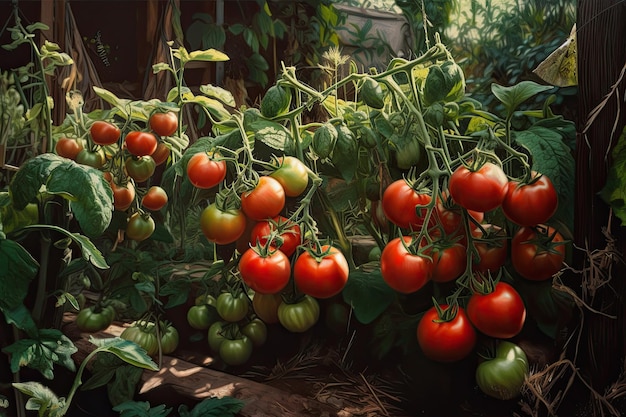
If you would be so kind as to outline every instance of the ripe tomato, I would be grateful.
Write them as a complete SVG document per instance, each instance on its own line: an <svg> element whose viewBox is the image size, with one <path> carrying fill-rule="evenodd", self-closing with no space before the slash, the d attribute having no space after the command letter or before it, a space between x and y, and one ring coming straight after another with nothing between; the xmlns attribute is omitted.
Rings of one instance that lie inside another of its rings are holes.
<svg viewBox="0 0 626 417"><path fill-rule="evenodd" d="M271 324L278 323L278 308L282 302L282 298L281 294L267 294L255 293L252 302L254 311L257 316L267 324Z"/></svg>
<svg viewBox="0 0 626 417"><path fill-rule="evenodd" d="M305 164L297 158L290 156L276 158L279 164L279 168L269 175L275 179L283 186L286 196L291 197L296 197L302 194L308 185L308 170Z"/></svg>
<svg viewBox="0 0 626 417"><path fill-rule="evenodd" d="M426 207L418 209L415 207L428 205L431 201L431 196L425 193L421 193L412 188L408 182L403 179L399 179L390 184L384 191L382 199L382 206L385 216L393 223L401 228L408 229L419 230L423 224L427 211Z"/></svg>
<svg viewBox="0 0 626 417"><path fill-rule="evenodd" d="M499 166L489 162L486 162L476 170L471 170L467 167L462 165L457 168L450 177L448 187L450 195L455 202L468 210L472 210L480 212L486 212L494 209L500 206L506 195L508 184L508 179L503 171Z"/></svg>
<svg viewBox="0 0 626 417"><path fill-rule="evenodd" d="M282 302L278 309L278 315L279 321L283 327L289 331L297 333L301 333L305 332L314 326L318 322L320 313L320 308L316 299L310 296L306 295L303 298L293 303Z"/></svg>
<svg viewBox="0 0 626 417"><path fill-rule="evenodd" d="M452 200L444 196L444 202L440 199L437 200L435 215L442 227L445 233L450 236L457 235L463 235L465 232L463 224L464 209L460 206L451 201ZM484 213L471 210L466 210L467 214L473 218L477 223L481 223L484 219ZM472 223L469 227L473 227Z"/></svg>
<svg viewBox="0 0 626 417"><path fill-rule="evenodd" d="M490 292L483 294L479 292L475 292L470 298L466 308L467 314L470 320L479 331L488 336L495 338L506 339L514 337L522 330L526 316L526 309L522 299L518 292L509 284L504 282L497 282Z"/></svg>
<svg viewBox="0 0 626 417"><path fill-rule="evenodd" d="M236 322L243 319L248 314L249 306L247 296L241 291L237 296L229 292L223 292L218 297L216 301L216 308L219 315L222 319L228 322Z"/></svg>
<svg viewBox="0 0 626 417"><path fill-rule="evenodd" d="M506 217L515 223L521 226L533 226L547 222L557 210L558 202L558 197L555 189L549 178L544 175L533 173L533 178L530 183L521 183L518 181L513 181L509 182L506 196L502 204L502 209Z"/></svg>
<svg viewBox="0 0 626 417"><path fill-rule="evenodd" d="M476 343L476 333L463 308L459 306L455 312L448 313L449 305L440 305L441 310L446 312L443 316L447 313L453 317L441 317L438 310L435 306L426 311L419 323L417 329L417 340L425 356L433 360L441 362L454 362L462 359L469 355L474 348Z"/></svg>
<svg viewBox="0 0 626 417"><path fill-rule="evenodd" d="M497 399L504 400L510 400L520 395L523 386L527 375L529 371L529 366L527 356L523 350L518 346L508 341L500 341L496 347L495 356L480 363L476 370L476 381L479 388L486 394Z"/></svg>
<svg viewBox="0 0 626 417"><path fill-rule="evenodd" d="M246 284L256 292L264 294L274 294L279 292L288 284L291 274L291 266L288 258L282 251L270 248L268 251L254 247L245 251L241 257L238 265L241 277Z"/></svg>
<svg viewBox="0 0 626 417"><path fill-rule="evenodd" d="M130 239L137 241L143 241L151 236L155 229L155 223L151 216L147 213L143 213L135 212L129 217L126 228L126 236Z"/></svg>
<svg viewBox="0 0 626 417"><path fill-rule="evenodd" d="M513 238L511 245L511 259L514 269L524 278L535 281L542 281L550 278L561 269L565 258L565 249L564 240L561 234L553 228L548 226L540 225L536 227L524 227L520 228Z"/></svg>
<svg viewBox="0 0 626 417"><path fill-rule="evenodd" d="M434 246L428 250L428 254L432 257L433 268L431 277L434 282L449 282L454 280L461 276L466 269L467 263L467 250L465 246L459 243L447 242L438 243L436 242Z"/></svg>
<svg viewBox="0 0 626 417"><path fill-rule="evenodd" d="M301 230L299 225L282 216L277 216L272 219L263 220L255 224L250 233L249 244L255 246L258 242L262 247L266 244L270 236L274 237L273 232L278 238L274 239L271 245L276 247L289 257L294 253L302 241Z"/></svg>
<svg viewBox="0 0 626 417"><path fill-rule="evenodd" d="M175 112L170 111L168 112L160 112L154 113L150 116L149 121L149 125L152 130L160 136L171 136L177 130L178 126L178 118Z"/></svg>
<svg viewBox="0 0 626 417"><path fill-rule="evenodd" d="M82 149L77 155L75 161L80 164L93 167L93 168L100 169L104 165L106 161L106 157L104 151L100 149L92 151L88 149Z"/></svg>
<svg viewBox="0 0 626 417"><path fill-rule="evenodd" d="M433 267L432 262L429 258L420 254L411 252L406 248L411 246L413 239L407 235L400 238L396 238L387 243L382 251L380 261L380 267L382 276L386 283L393 289L399 292L407 294L412 293L420 289L431 279Z"/></svg>
<svg viewBox="0 0 626 417"><path fill-rule="evenodd" d="M58 155L69 159L76 160L77 155L84 149L82 144L76 140L68 138L63 137L58 140L55 146L55 151Z"/></svg>
<svg viewBox="0 0 626 417"><path fill-rule="evenodd" d="M142 197L141 202L142 206L149 210L153 211L157 211L163 208L167 204L168 200L168 196L164 189L159 186L151 186L145 195Z"/></svg>
<svg viewBox="0 0 626 417"><path fill-rule="evenodd" d="M154 153L158 144L157 138L152 133L139 131L131 131L126 135L125 140L126 149L134 156L148 156Z"/></svg>
<svg viewBox="0 0 626 417"><path fill-rule="evenodd" d="M221 210L214 202L203 210L200 217L200 226L203 233L208 240L217 244L225 245L236 241L245 231L247 220L245 215L240 209L233 209Z"/></svg>
<svg viewBox="0 0 626 417"><path fill-rule="evenodd" d="M476 226L472 231L472 235L474 239L472 242L478 254L478 258L473 261L473 270L485 273L489 271L493 273L497 272L505 263L507 259L508 243L506 233L503 229L496 225L488 224L482 224L482 229Z"/></svg>
<svg viewBox="0 0 626 417"><path fill-rule="evenodd" d="M245 192L241 196L241 208L248 218L258 221L264 220L278 216L284 207L286 198L284 189L279 181L269 176L261 176L253 189Z"/></svg>
<svg viewBox="0 0 626 417"><path fill-rule="evenodd" d="M132 204L135 198L135 188L131 181L123 185L118 185L111 181L111 187L113 191L113 204L115 209L119 211L124 211L128 209Z"/></svg>
<svg viewBox="0 0 626 417"><path fill-rule="evenodd" d="M111 145L117 142L120 137L121 132L119 128L115 125L111 123L103 121L95 121L90 127L90 134L93 142L96 144L105 146L106 145Z"/></svg>
<svg viewBox="0 0 626 417"><path fill-rule="evenodd" d="M293 270L294 281L299 291L316 298L329 298L341 292L346 284L349 274L349 267L346 259L341 251L336 248L329 245L323 245L320 252L321 256L307 250L300 255L295 262Z"/></svg>
<svg viewBox="0 0 626 417"><path fill-rule="evenodd" d="M159 142L154 152L150 155L154 160L156 165L158 166L162 164L167 161L170 155L171 151L169 146L162 142Z"/></svg>
<svg viewBox="0 0 626 417"><path fill-rule="evenodd" d="M224 180L226 173L226 163L224 160L220 160L221 156L218 152L200 152L193 155L189 160L187 164L186 170L189 180L196 188L207 189L214 187Z"/></svg>
<svg viewBox="0 0 626 417"><path fill-rule="evenodd" d="M149 179L154 173L156 168L156 164L152 157L148 155L144 156L138 157L128 157L125 161L125 167L128 174L133 179L137 182L143 182Z"/></svg>

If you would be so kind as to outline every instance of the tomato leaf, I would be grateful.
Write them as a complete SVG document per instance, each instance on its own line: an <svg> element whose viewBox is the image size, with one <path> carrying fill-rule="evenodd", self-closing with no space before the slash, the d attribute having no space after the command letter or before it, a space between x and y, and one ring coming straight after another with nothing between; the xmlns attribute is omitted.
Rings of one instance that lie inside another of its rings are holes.
<svg viewBox="0 0 626 417"><path fill-rule="evenodd" d="M493 83L491 87L492 92L497 99L503 103L507 111L508 115L512 115L515 110L524 102L530 98L540 93L555 88L552 86L541 85L532 81L523 81L515 85L506 87Z"/></svg>
<svg viewBox="0 0 626 417"><path fill-rule="evenodd" d="M599 195L613 210L613 212L621 221L622 226L626 225L626 126L612 151L612 161L610 165L605 185L600 191Z"/></svg>
<svg viewBox="0 0 626 417"><path fill-rule="evenodd" d="M235 107L236 103L234 98L231 92L227 90L220 87L215 86L208 84L210 85L201 85L199 89L202 93L211 98L219 100L225 104L231 107Z"/></svg>
<svg viewBox="0 0 626 417"><path fill-rule="evenodd" d="M190 412L185 404L179 406L178 411L180 417L234 417L244 407L245 403L238 399L231 397L223 397L221 398L214 397L210 398L207 398L195 405L193 409Z"/></svg>
<svg viewBox="0 0 626 417"><path fill-rule="evenodd" d="M107 386L107 391L108 397L112 405L117 405L133 399L136 393L137 385L141 378L143 371L142 369L129 364L123 364L115 369L114 379Z"/></svg>
<svg viewBox="0 0 626 417"><path fill-rule="evenodd" d="M165 417L169 415L172 409L171 407L166 409L164 404L161 404L155 407L151 408L149 402L128 401L113 407L113 410L119 412L120 417L135 417L139 416L158 417Z"/></svg>
<svg viewBox="0 0 626 417"><path fill-rule="evenodd" d="M351 271L349 278L343 290L343 298L345 302L353 308L356 319L363 324L368 324L375 320L391 303L395 299L396 294L384 281L379 269L370 272L366 272L362 270L357 270Z"/></svg>
<svg viewBox="0 0 626 417"><path fill-rule="evenodd" d="M282 151L287 151L292 148L292 144L293 140L289 131L281 124L264 120L258 120L251 123L250 127L254 132L255 139L274 149Z"/></svg>
<svg viewBox="0 0 626 417"><path fill-rule="evenodd" d="M44 415L52 417L63 416L61 410L63 410L66 404L65 398L59 398L52 390L38 382L30 381L31 382L17 383L12 383L13 387L22 393L30 397L25 406L26 410L38 411L39 415Z"/></svg>
<svg viewBox="0 0 626 417"><path fill-rule="evenodd" d="M573 226L574 214L573 210L574 206L575 162L569 148L564 142L560 133L542 126L533 126L527 130L515 133L515 141L527 149L532 156L532 169L545 175L551 180L558 194L559 203L555 217L563 221L571 230Z"/></svg>
<svg viewBox="0 0 626 417"><path fill-rule="evenodd" d="M31 281L35 276L39 268L38 262L18 243L12 240L4 239L0 239L0 311L12 310L20 306L28 293L29 286Z"/></svg>
<svg viewBox="0 0 626 417"><path fill-rule="evenodd" d="M135 343L125 340L119 337L99 339L90 336L90 342L97 346L99 350L109 352L117 356L121 359L130 364L138 367L155 371L158 370L158 365L147 355L146 351L141 348Z"/></svg>
<svg viewBox="0 0 626 417"><path fill-rule="evenodd" d="M191 281L186 279L175 279L167 282L160 287L159 295L169 297L165 307L167 309L184 304L188 300L189 294L191 290Z"/></svg>
<svg viewBox="0 0 626 417"><path fill-rule="evenodd" d="M64 335L61 331L54 329L41 329L36 338L30 339L21 339L11 345L3 348L3 352L10 354L11 360L11 369L14 373L19 372L20 368L24 366L37 370L47 379L54 379L53 368L55 364L62 365L71 371L75 371L75 365L71 356L78 350L69 338Z"/></svg>

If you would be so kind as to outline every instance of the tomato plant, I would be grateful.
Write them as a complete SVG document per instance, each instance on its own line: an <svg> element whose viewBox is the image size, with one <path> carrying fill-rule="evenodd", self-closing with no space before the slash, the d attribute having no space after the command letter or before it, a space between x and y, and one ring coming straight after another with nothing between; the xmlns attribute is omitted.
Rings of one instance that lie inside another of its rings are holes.
<svg viewBox="0 0 626 417"><path fill-rule="evenodd" d="M241 196L241 207L246 216L254 220L259 221L278 216L283 209L285 204L285 191L279 181L272 177L268 176L261 176L253 189L245 192Z"/></svg>
<svg viewBox="0 0 626 417"><path fill-rule="evenodd" d="M393 289L399 292L407 294L414 292L422 288L432 278L433 265L431 260L426 256L414 248L415 244L412 237L408 236L404 236L401 238L395 238L389 242L382 250L380 261L380 267L382 276L386 283Z"/></svg>
<svg viewBox="0 0 626 417"><path fill-rule="evenodd" d="M542 225L535 227L521 227L514 236L511 245L511 259L513 267L520 275L529 280L538 281L549 279L562 268L565 257L565 249L563 236L553 227Z"/></svg>
<svg viewBox="0 0 626 417"><path fill-rule="evenodd" d="M153 211L157 211L162 209L167 204L168 200L168 195L162 187L158 186L151 186L141 200L142 206L147 209Z"/></svg>
<svg viewBox="0 0 626 417"><path fill-rule="evenodd" d="M526 317L526 309L523 300L517 291L509 284L501 281L494 284L489 282L485 284L484 292L475 292L470 298L466 308L467 314L470 320L479 331L488 336L495 338L508 339L517 335L522 329L524 325Z"/></svg>
<svg viewBox="0 0 626 417"><path fill-rule="evenodd" d="M556 211L558 206L558 197L555 189L550 179L546 176L533 172L533 177L530 181L526 183L518 181L510 181L508 185L506 196L502 204L502 210L506 217L513 222L521 226L533 226L545 223L552 217Z"/></svg>
<svg viewBox="0 0 626 417"><path fill-rule="evenodd" d="M462 165L455 170L450 177L448 186L450 195L456 203L469 210L473 210L479 212L485 212L493 210L499 207L506 196L508 184L508 179L502 168L490 162L486 162L475 168Z"/></svg>
<svg viewBox="0 0 626 417"><path fill-rule="evenodd" d="M436 218L441 225L445 233L450 236L459 235L463 235L465 232L463 222L464 208L454 203L449 197L443 196L443 199L438 199L435 212ZM467 214L473 218L476 223L481 223L484 219L484 213L471 210L466 210Z"/></svg>
<svg viewBox="0 0 626 417"><path fill-rule="evenodd" d="M151 115L149 119L149 125L152 130L160 136L170 136L175 133L178 127L178 118L175 112L171 111L166 112L156 112Z"/></svg>
<svg viewBox="0 0 626 417"><path fill-rule="evenodd" d="M309 182L308 169L304 163L297 158L290 156L286 156L277 158L278 168L269 175L278 181L282 186L287 197L296 197L302 194L306 188Z"/></svg>
<svg viewBox="0 0 626 417"><path fill-rule="evenodd" d="M212 203L202 211L200 219L200 226L203 233L208 240L215 243L224 245L234 242L241 237L245 230L247 221L245 215L241 210L232 208L230 209L222 209L217 206L216 203Z"/></svg>
<svg viewBox="0 0 626 417"><path fill-rule="evenodd" d="M223 335L224 327L228 325L227 321L223 321L219 320L221 321L217 321L210 325L207 334L208 343L211 350L218 353L222 342L227 338Z"/></svg>
<svg viewBox="0 0 626 417"><path fill-rule="evenodd" d="M203 189L209 189L214 187L225 179L227 168L225 160L221 159L221 155L216 152L200 152L191 156L187 164L186 170L188 179L195 187Z"/></svg>
<svg viewBox="0 0 626 417"><path fill-rule="evenodd" d="M58 155L69 159L76 160L77 155L84 149L82 144L76 140L69 138L62 137L58 140L55 146L55 151Z"/></svg>
<svg viewBox="0 0 626 417"><path fill-rule="evenodd" d="M267 324L274 324L279 322L278 315L278 308L282 302L282 298L281 294L267 294L255 293L253 297L252 303L255 314Z"/></svg>
<svg viewBox="0 0 626 417"><path fill-rule="evenodd" d="M96 144L105 146L106 145L111 145L117 142L120 137L121 133L120 129L115 125L111 123L104 121L97 120L90 127L89 131L93 142Z"/></svg>
<svg viewBox="0 0 626 417"><path fill-rule="evenodd" d="M504 400L509 400L519 396L526 377L529 372L529 366L527 357L525 353L519 346L507 341L500 341L492 358L487 359L478 365L476 372L476 381L479 388L486 394L497 399Z"/></svg>
<svg viewBox="0 0 626 417"><path fill-rule="evenodd" d="M319 321L320 309L318 302L311 296L305 295L300 299L292 303L282 302L278 309L278 315L279 321L283 327L292 332L299 333L305 332L314 326Z"/></svg>
<svg viewBox="0 0 626 417"><path fill-rule="evenodd" d="M146 213L134 212L129 218L127 222L126 231L126 236L130 239L137 241L142 241L149 238L153 233L155 229L155 223L150 214Z"/></svg>
<svg viewBox="0 0 626 417"><path fill-rule="evenodd" d="M97 332L105 329L111 325L115 317L115 310L111 305L105 306L96 305L81 309L76 318L76 325L80 331L92 333Z"/></svg>
<svg viewBox="0 0 626 417"><path fill-rule="evenodd" d="M299 291L316 298L329 298L339 293L345 287L349 274L349 266L345 257L342 252L338 249L329 245L323 245L319 251L307 250L298 256L294 264L293 273L294 281Z"/></svg>
<svg viewBox="0 0 626 417"><path fill-rule="evenodd" d="M156 166L154 159L151 156L147 155L146 156L136 157L128 157L125 161L125 167L128 174L133 179L137 182L143 182L149 179L154 174Z"/></svg>
<svg viewBox="0 0 626 417"><path fill-rule="evenodd" d="M135 188L132 182L128 182L124 185L118 185L114 182L111 182L111 187L113 191L113 202L115 210L123 211L127 210L132 204L135 198L136 193Z"/></svg>
<svg viewBox="0 0 626 417"><path fill-rule="evenodd" d="M152 154L156 151L158 143L157 138L151 132L135 131L130 131L126 136L124 141L126 148L132 155L140 157L143 156L148 156Z"/></svg>
<svg viewBox="0 0 626 417"><path fill-rule="evenodd" d="M274 246L281 250L285 255L290 256L295 252L298 246L302 243L301 230L299 225L282 216L277 216L271 219L268 219L257 222L250 231L250 236L249 243L253 246L259 244L263 246L267 243L268 239L273 238L272 246Z"/></svg>
<svg viewBox="0 0 626 417"><path fill-rule="evenodd" d="M218 314L224 321L231 322L236 322L243 319L248 314L249 306L248 300L245 294L242 292L235 294L228 292L223 292L218 297L216 301L216 306Z"/></svg>
<svg viewBox="0 0 626 417"><path fill-rule="evenodd" d="M458 306L452 307L445 304L433 306L425 312L418 325L417 330L417 340L425 356L433 360L441 362L454 362L462 359L468 356L474 349L476 342L476 333L463 308Z"/></svg>
<svg viewBox="0 0 626 417"><path fill-rule="evenodd" d="M160 340L161 350L163 354L170 354L176 350L178 346L180 338L178 331L171 323L167 322L160 322Z"/></svg>
<svg viewBox="0 0 626 417"><path fill-rule="evenodd" d="M146 351L147 355L152 356L156 355L158 352L159 344L153 322L151 322L144 320L140 320L133 323L128 327L125 328L120 335L120 338L133 342Z"/></svg>
<svg viewBox="0 0 626 417"><path fill-rule="evenodd" d="M424 192L419 192L413 188L405 179L399 179L390 184L384 191L382 199L382 206L385 216L393 223L401 228L408 229L419 230L424 223L424 220L427 214L427 209L418 207L428 205L431 201L431 196Z"/></svg>
<svg viewBox="0 0 626 417"><path fill-rule="evenodd" d="M276 249L259 246L255 246L250 248L244 252L239 261L239 269L241 277L246 284L256 292L264 294L274 294L279 292L288 284L291 274L291 265L286 255L281 251Z"/></svg>

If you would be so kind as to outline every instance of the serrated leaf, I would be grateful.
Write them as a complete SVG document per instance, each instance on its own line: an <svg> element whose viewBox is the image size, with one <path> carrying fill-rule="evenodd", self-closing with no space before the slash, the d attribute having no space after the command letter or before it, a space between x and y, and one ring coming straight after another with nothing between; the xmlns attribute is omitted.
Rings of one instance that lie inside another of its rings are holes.
<svg viewBox="0 0 626 417"><path fill-rule="evenodd" d="M165 307L167 309L184 304L188 300L189 294L191 290L191 282L187 280L179 279L169 281L160 287L159 295L162 296L169 297Z"/></svg>
<svg viewBox="0 0 626 417"><path fill-rule="evenodd" d="M532 81L523 81L515 85L506 87L493 83L491 87L492 92L496 98L504 104L508 115L512 115L515 110L524 102L530 98L542 92L552 89L554 87L539 84Z"/></svg>
<svg viewBox="0 0 626 417"><path fill-rule="evenodd" d="M12 386L19 391L30 397L25 406L26 410L37 411L40 416L56 417L64 415L64 409L66 402L64 398L60 398L49 388L37 382L31 381L30 382L18 383L13 383Z"/></svg>
<svg viewBox="0 0 626 417"><path fill-rule="evenodd" d="M533 126L526 131L515 132L515 141L529 151L532 156L532 169L547 176L552 182L558 194L559 202L556 217L562 220L571 230L573 226L574 216L573 208L574 204L575 162L569 148L563 141L559 132L539 126Z"/></svg>
<svg viewBox="0 0 626 417"><path fill-rule="evenodd" d="M234 98L231 92L227 90L220 87L209 84L205 85L200 85L200 92L204 94L209 97L219 100L225 104L231 107L235 107L236 103Z"/></svg>
<svg viewBox="0 0 626 417"><path fill-rule="evenodd" d="M215 49L209 49L203 50L193 51L189 53L189 61L198 61L215 62L219 62L228 61L230 58L224 53Z"/></svg>
<svg viewBox="0 0 626 417"><path fill-rule="evenodd" d="M112 405L117 405L133 399L136 393L137 385L140 381L143 370L142 369L128 364L125 364L116 368L114 380L107 385L107 389L108 397Z"/></svg>
<svg viewBox="0 0 626 417"><path fill-rule="evenodd" d="M375 320L391 303L395 299L396 295L395 291L388 286L384 281L380 272L380 268L370 272L366 272L359 270L355 270L350 272L349 278L342 292L344 301L353 308L356 319L363 324L368 324Z"/></svg>
<svg viewBox="0 0 626 417"><path fill-rule="evenodd" d="M92 336L89 340L98 347L98 349L109 352L117 356L121 359L130 364L138 367L155 371L158 370L158 366L147 354L145 350L141 348L136 344L118 337L111 338L97 339Z"/></svg>
<svg viewBox="0 0 626 417"><path fill-rule="evenodd" d="M288 144L293 140L289 131L281 124L264 120L258 120L251 123L250 127L254 132L254 138L276 150L284 151Z"/></svg>
<svg viewBox="0 0 626 417"><path fill-rule="evenodd" d="M230 114L221 102L212 98L204 96L194 96L193 99L187 100L186 102L196 103L207 109L218 121L224 120L229 118Z"/></svg>
<svg viewBox="0 0 626 417"><path fill-rule="evenodd" d="M162 404L152 408L151 407L149 402L128 401L113 407L113 410L119 412L121 417L167 417L173 408L166 408L166 406Z"/></svg>
<svg viewBox="0 0 626 417"><path fill-rule="evenodd" d="M3 312L13 310L21 306L28 293L29 286L31 281L36 275L39 268L38 262L18 243L12 240L6 239L0 239L0 308Z"/></svg>
<svg viewBox="0 0 626 417"><path fill-rule="evenodd" d="M612 160L610 164L605 184L598 195L612 208L613 212L621 221L621 226L626 226L626 126L620 136L612 151Z"/></svg>
<svg viewBox="0 0 626 417"><path fill-rule="evenodd" d="M244 407L245 403L239 399L226 396L228 397L216 398L218 397L206 398L195 406L190 412L185 404L178 407L178 411L181 417L235 417L240 410Z"/></svg>

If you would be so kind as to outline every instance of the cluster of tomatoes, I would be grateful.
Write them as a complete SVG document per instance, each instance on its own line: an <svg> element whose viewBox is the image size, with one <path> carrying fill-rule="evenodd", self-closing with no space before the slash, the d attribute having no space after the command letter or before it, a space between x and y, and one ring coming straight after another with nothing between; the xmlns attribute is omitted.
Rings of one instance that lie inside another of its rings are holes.
<svg viewBox="0 0 626 417"><path fill-rule="evenodd" d="M125 231L127 238L140 242L151 236L155 229L155 224L150 212L161 210L168 203L168 196L164 189L157 185L142 187L153 175L157 166L167 161L170 155L170 148L161 138L174 134L178 127L178 117L173 111L155 112L148 119L148 129L144 130L133 129L123 132L113 121L97 120L89 125L88 135L84 140L65 137L59 139L54 148L58 155L74 160L79 163L100 169L110 185L113 193L113 207L119 211L128 211L129 215ZM129 211L134 203L136 207Z"/></svg>

